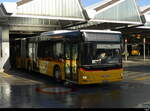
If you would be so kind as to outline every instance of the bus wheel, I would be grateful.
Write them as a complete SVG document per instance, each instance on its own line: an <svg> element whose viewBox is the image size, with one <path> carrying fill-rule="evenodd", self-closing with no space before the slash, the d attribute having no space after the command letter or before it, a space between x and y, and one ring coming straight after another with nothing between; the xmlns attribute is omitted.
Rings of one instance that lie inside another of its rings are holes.
<svg viewBox="0 0 150 111"><path fill-rule="evenodd" d="M72 87L74 85L70 82L66 81L64 82L64 86L68 87Z"/></svg>
<svg viewBox="0 0 150 111"><path fill-rule="evenodd" d="M59 67L56 67L54 71L54 75L55 79L57 82L61 82L61 72Z"/></svg>

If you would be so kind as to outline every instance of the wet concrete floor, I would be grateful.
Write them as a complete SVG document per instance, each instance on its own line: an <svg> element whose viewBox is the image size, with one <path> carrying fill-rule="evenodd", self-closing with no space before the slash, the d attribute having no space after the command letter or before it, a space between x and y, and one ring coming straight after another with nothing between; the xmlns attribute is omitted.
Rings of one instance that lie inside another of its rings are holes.
<svg viewBox="0 0 150 111"><path fill-rule="evenodd" d="M71 90L63 85L55 82L55 81L47 76L42 75L35 73L30 74L24 71L17 70L13 70L6 73L0 73L0 108L150 108L150 78L147 77L150 76L149 72L150 72L149 64L138 64L132 65L133 66L127 64L125 64L125 72L126 78L121 82L105 84L93 85L75 86L71 86L76 90ZM57 92L61 92L66 91L66 93L46 93L43 91L47 91L47 90L51 92L51 91L55 90ZM144 67L141 70L136 70L139 69L140 65ZM36 90L38 89L36 88L40 89L42 90ZM146 66L145 68L144 65Z"/></svg>

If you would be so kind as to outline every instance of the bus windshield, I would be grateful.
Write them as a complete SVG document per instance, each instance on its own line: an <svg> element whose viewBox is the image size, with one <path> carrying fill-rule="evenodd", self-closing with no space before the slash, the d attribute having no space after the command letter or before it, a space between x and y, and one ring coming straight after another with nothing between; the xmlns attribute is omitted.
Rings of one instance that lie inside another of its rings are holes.
<svg viewBox="0 0 150 111"><path fill-rule="evenodd" d="M112 64L110 65L116 64L114 65L118 64L117 65L121 64L121 57L120 54L121 56L120 52L121 54L120 50L121 52L120 48L121 50L120 46L121 48L120 44L104 44L96 43L98 44L92 43L85 43L83 47L82 56L82 63L80 64L85 65L108 65Z"/></svg>

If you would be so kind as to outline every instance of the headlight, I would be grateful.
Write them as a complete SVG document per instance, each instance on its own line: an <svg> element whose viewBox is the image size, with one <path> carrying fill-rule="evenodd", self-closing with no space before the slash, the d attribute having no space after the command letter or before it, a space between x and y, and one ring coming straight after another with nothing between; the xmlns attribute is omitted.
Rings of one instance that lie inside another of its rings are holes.
<svg viewBox="0 0 150 111"><path fill-rule="evenodd" d="M84 76L81 78L86 79L87 79L87 76Z"/></svg>

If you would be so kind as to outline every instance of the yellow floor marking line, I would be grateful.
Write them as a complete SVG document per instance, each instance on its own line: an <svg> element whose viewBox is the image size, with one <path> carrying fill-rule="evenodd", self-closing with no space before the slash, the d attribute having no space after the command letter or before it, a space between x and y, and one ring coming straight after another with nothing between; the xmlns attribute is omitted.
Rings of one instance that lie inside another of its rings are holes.
<svg viewBox="0 0 150 111"><path fill-rule="evenodd" d="M13 76L5 73L1 73L1 76L8 78Z"/></svg>
<svg viewBox="0 0 150 111"><path fill-rule="evenodd" d="M133 80L143 80L150 79L150 76L145 76L143 77L139 77Z"/></svg>

